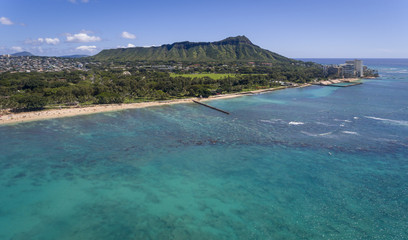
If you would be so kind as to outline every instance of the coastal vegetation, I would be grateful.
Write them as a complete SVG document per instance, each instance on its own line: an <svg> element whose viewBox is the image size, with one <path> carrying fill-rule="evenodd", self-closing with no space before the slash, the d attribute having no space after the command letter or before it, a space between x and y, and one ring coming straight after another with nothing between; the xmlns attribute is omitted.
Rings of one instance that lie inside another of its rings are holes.
<svg viewBox="0 0 408 240"><path fill-rule="evenodd" d="M321 77L318 65L312 67L275 66L275 70L262 67L251 67L245 66L237 67L235 74L217 73L193 74L188 71L184 73L177 73L161 70L138 68L124 70L120 69L94 69L87 71L70 71L43 73L34 72L30 73L0 73L0 105L2 109L9 108L20 110L36 110L48 105L55 105L96 104L123 103L160 100L191 97L206 97L213 95L280 86L289 82L302 83L309 82L317 77Z"/></svg>
<svg viewBox="0 0 408 240"><path fill-rule="evenodd" d="M311 62L305 62L291 59L261 48L253 44L245 36L239 36L212 43L194 43L188 42L176 43L159 47L104 50L93 57L81 58L80 62L74 62L79 68L63 68L59 71L38 72L26 70L22 72L10 71L0 73L0 109L11 109L17 111L29 111L49 107L53 108L67 106L101 104L142 102L193 97L207 97L214 95L294 85L318 81L331 77L326 74L322 65ZM49 59L43 59L40 63L36 63L39 68L43 68L43 62L47 63ZM23 61L28 62L24 57Z"/></svg>
<svg viewBox="0 0 408 240"><path fill-rule="evenodd" d="M170 77L174 78L179 77L199 78L206 77L216 80L223 79L221 78L233 77L236 75L234 74L216 73L200 73L182 74L170 73Z"/></svg>

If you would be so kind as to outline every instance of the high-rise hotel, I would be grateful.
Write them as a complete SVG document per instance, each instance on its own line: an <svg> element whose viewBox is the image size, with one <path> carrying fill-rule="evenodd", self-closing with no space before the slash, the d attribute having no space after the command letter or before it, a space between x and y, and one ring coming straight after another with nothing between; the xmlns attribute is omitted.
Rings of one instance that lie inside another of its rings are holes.
<svg viewBox="0 0 408 240"><path fill-rule="evenodd" d="M363 61L361 60L357 60L350 60L346 61L346 63L341 65L343 68L343 74L349 76L363 77Z"/></svg>

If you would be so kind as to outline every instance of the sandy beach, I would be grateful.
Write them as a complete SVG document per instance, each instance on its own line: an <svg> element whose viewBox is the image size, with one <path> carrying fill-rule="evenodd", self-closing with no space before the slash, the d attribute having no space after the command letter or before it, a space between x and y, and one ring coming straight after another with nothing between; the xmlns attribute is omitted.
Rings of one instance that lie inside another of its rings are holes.
<svg viewBox="0 0 408 240"><path fill-rule="evenodd" d="M275 88L263 89L251 91L211 96L211 97L203 99L197 98L192 98L169 100L149 102L134 103L124 104L112 104L96 105L84 107L79 106L70 108L53 109L29 112L23 112L19 113L7 112L0 113L0 124L11 124L31 121L35 121L49 119L67 117L105 112L116 111L131 109L159 106L186 103L192 103L192 100L200 101L204 101L216 99L222 99L233 98L247 95L256 94L284 89L289 87L277 87ZM303 87L310 86L310 84L304 84L296 87Z"/></svg>

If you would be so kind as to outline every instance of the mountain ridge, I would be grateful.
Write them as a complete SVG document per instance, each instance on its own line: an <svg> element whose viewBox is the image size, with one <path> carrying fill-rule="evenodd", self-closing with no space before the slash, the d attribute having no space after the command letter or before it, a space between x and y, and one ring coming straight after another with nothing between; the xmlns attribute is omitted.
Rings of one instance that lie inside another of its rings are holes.
<svg viewBox="0 0 408 240"><path fill-rule="evenodd" d="M238 36L236 37L229 37L220 41L210 42L188 42L190 41L178 42L152 47L145 47L123 48L102 50L101 52L93 56L92 59L103 61L109 60L118 61L187 61L191 62L210 61L253 61L276 62L288 62L286 63L296 62L296 60L291 59L265 49L263 49L252 43L246 36Z"/></svg>
<svg viewBox="0 0 408 240"><path fill-rule="evenodd" d="M31 53L27 51L22 51L24 52L19 52L11 54L9 55L17 57L20 56L36 56Z"/></svg>

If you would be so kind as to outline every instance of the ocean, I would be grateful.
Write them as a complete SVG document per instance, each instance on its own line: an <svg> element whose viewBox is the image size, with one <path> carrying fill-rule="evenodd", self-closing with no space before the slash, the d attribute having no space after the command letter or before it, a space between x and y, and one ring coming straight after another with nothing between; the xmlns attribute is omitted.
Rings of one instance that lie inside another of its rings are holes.
<svg viewBox="0 0 408 240"><path fill-rule="evenodd" d="M341 239L408 239L408 59L363 59L365 65L378 70L381 76L377 79L363 80L363 84L344 88L317 86L287 89L268 93L221 100L211 100L206 103L232 113L228 115L192 103L113 112L0 126L0 239L26 240L77 239ZM312 59L320 63L343 63L344 59Z"/></svg>

